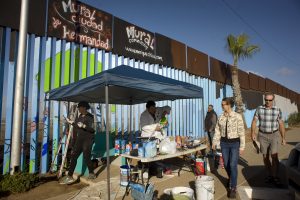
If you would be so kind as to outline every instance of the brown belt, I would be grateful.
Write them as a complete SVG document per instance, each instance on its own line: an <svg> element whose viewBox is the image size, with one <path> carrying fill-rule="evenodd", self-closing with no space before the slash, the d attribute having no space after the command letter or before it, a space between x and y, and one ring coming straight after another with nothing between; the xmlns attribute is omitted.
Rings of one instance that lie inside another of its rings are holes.
<svg viewBox="0 0 300 200"><path fill-rule="evenodd" d="M266 134L272 134L278 131L278 129L275 130L270 132L266 132L259 130L259 132Z"/></svg>

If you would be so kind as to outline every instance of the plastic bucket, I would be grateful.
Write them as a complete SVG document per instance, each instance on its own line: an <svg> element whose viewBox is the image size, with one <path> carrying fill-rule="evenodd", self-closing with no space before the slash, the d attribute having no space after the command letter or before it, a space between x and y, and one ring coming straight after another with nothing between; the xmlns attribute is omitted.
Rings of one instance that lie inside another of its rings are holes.
<svg viewBox="0 0 300 200"><path fill-rule="evenodd" d="M213 200L214 198L214 192L215 194L214 187L214 181L213 177L203 175L205 176L200 176L196 177L195 185L196 189L196 192L197 200Z"/></svg>
<svg viewBox="0 0 300 200"><path fill-rule="evenodd" d="M164 190L164 194L169 195L171 195L172 188L168 188Z"/></svg>
<svg viewBox="0 0 300 200"><path fill-rule="evenodd" d="M147 184L146 188L146 192L145 189L144 185L143 187L142 185L137 187L133 188L132 189L131 195L134 200L152 200L153 198L154 190L154 186L151 184Z"/></svg>
<svg viewBox="0 0 300 200"><path fill-rule="evenodd" d="M191 188L185 187L175 187L173 188L172 188L171 192L173 199L176 199L176 197L179 198L179 196L185 196L189 198L187 199L194 200L194 192Z"/></svg>
<svg viewBox="0 0 300 200"><path fill-rule="evenodd" d="M204 175L206 174L205 169L205 160L201 158L197 158L195 161L195 173L197 176L200 175Z"/></svg>
<svg viewBox="0 0 300 200"><path fill-rule="evenodd" d="M130 169L128 165L123 165L121 166L120 167L120 185L123 186L127 186L129 183L130 170L132 170L133 166L130 167Z"/></svg>

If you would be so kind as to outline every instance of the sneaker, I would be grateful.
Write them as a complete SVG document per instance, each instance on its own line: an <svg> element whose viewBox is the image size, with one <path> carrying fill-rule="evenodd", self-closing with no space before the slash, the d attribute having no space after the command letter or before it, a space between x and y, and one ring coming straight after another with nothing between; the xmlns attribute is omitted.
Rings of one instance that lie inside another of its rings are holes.
<svg viewBox="0 0 300 200"><path fill-rule="evenodd" d="M88 177L88 179L95 179L96 177L97 176L93 173L90 173Z"/></svg>
<svg viewBox="0 0 300 200"><path fill-rule="evenodd" d="M62 184L68 184L66 185L71 184L75 182L75 179L71 176L67 175L66 177L62 178L61 182L59 183Z"/></svg>
<svg viewBox="0 0 300 200"><path fill-rule="evenodd" d="M235 199L236 197L236 189L235 188L231 188L229 191L228 197L231 199Z"/></svg>

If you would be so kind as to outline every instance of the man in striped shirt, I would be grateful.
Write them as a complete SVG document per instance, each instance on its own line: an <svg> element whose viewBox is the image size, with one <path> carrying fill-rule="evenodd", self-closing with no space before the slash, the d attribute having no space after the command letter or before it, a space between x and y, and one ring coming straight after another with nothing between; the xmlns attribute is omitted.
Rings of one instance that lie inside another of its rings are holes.
<svg viewBox="0 0 300 200"><path fill-rule="evenodd" d="M267 171L268 175L266 178L266 183L273 183L277 186L280 186L280 181L278 178L278 171L277 173L279 162L278 157L278 153L279 133L280 131L281 138L281 142L284 146L286 144L285 137L285 131L284 124L282 120L282 113L279 107L273 106L275 95L272 93L268 92L264 94L265 100L265 105L258 107L254 115L251 127L251 132L252 140L256 142L256 136L255 132L256 128L256 122L259 121L259 125L258 140L260 143L260 150L263 155L263 159L265 167ZM272 159L272 163L270 160L270 154Z"/></svg>

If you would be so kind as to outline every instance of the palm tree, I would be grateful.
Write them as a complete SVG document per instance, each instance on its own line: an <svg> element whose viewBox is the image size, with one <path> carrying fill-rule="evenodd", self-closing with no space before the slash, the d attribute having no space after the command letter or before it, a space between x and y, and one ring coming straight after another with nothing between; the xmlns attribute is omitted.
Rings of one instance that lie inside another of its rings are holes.
<svg viewBox="0 0 300 200"><path fill-rule="evenodd" d="M235 36L231 34L227 36L227 44L228 50L231 54L233 57L233 66L231 67L232 83L233 94L236 108L236 112L240 113L243 117L245 128L246 126L245 119L243 114L244 110L244 107L241 92L238 76L238 61L241 59L248 58L250 57L259 50L259 46L255 45L250 45L248 42L249 38L246 34L242 34L235 37Z"/></svg>

